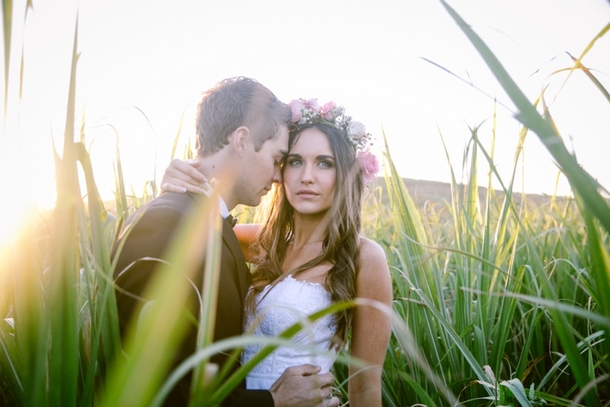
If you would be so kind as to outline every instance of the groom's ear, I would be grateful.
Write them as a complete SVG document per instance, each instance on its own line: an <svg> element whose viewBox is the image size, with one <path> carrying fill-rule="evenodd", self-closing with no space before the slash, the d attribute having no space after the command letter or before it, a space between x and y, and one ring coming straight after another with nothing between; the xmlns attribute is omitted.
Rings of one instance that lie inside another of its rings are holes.
<svg viewBox="0 0 610 407"><path fill-rule="evenodd" d="M231 134L228 139L231 146L235 152L241 155L245 152L248 147L248 145L252 143L250 129L245 126L241 126L236 129Z"/></svg>

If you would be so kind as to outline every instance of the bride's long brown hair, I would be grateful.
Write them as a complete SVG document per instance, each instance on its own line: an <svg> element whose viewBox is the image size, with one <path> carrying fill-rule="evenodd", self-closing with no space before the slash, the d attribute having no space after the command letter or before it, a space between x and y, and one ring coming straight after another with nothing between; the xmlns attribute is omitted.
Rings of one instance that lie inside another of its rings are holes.
<svg viewBox="0 0 610 407"><path fill-rule="evenodd" d="M336 127L323 123L317 123L290 133L289 140L289 151L298 139L305 128L316 128L326 135L335 158L336 174L333 203L325 215L329 221L322 245L322 251L317 257L287 272L294 276L315 266L327 262L331 263L332 267L327 273L325 281L326 288L331 294L332 302L348 301L354 299L356 294L356 279L359 268L359 238L361 215L361 200L363 189L362 171L357 161L354 149ZM255 245L255 252L262 253L253 273L254 288L250 291L247 301L247 305L251 311L255 306L255 296L263 290L265 284L255 284L262 282L276 284L284 274L282 267L288 246L294 237L294 209L287 200L283 184L276 188L266 222ZM336 314L337 331L335 341L336 346L344 343L352 323L353 311L349 309Z"/></svg>

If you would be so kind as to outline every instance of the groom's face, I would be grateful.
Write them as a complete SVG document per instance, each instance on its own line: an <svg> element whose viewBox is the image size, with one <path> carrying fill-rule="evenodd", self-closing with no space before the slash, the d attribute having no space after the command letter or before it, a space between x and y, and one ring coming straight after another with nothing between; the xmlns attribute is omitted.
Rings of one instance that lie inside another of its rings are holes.
<svg viewBox="0 0 610 407"><path fill-rule="evenodd" d="M272 188L273 184L281 181L280 164L282 159L287 152L288 138L288 129L286 125L281 125L274 137L266 140L258 151L253 150L244 158L241 182L237 186L239 203L250 206L256 206L261 202L261 198Z"/></svg>

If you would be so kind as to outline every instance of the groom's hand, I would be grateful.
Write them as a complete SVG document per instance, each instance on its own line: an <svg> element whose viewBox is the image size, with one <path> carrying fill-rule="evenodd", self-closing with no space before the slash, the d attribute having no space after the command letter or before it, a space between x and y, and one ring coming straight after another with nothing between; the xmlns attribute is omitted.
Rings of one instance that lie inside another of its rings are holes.
<svg viewBox="0 0 610 407"><path fill-rule="evenodd" d="M334 379L331 373L319 374L320 366L304 365L287 368L277 381L272 386L270 390L273 398L275 407L338 407L340 404L339 398L332 397L332 386Z"/></svg>

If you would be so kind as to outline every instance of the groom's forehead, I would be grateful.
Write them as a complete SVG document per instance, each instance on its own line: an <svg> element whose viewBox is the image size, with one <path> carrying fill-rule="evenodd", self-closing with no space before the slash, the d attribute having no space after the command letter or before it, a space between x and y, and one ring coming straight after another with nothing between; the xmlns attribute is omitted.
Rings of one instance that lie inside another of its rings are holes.
<svg viewBox="0 0 610 407"><path fill-rule="evenodd" d="M271 142L269 143L272 144L274 150L280 150L285 153L288 151L289 134L287 125L286 124L279 125L276 133L273 137L268 139L267 142Z"/></svg>

